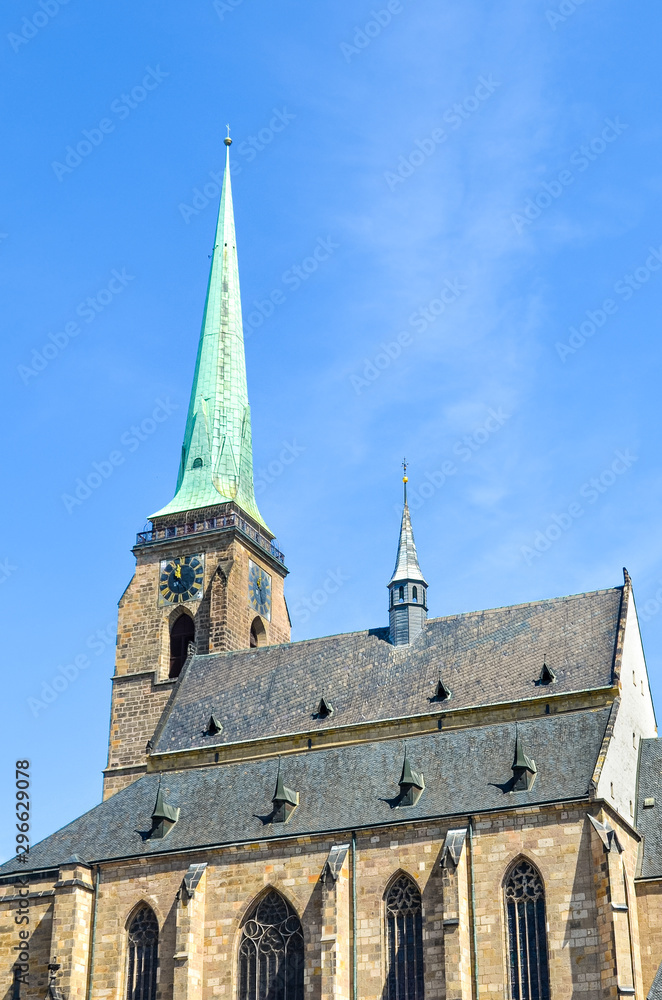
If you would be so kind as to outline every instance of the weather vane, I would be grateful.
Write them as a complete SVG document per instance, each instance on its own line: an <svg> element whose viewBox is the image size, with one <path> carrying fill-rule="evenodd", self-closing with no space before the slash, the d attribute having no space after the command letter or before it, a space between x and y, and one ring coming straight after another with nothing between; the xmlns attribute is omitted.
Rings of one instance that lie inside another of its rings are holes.
<svg viewBox="0 0 662 1000"><path fill-rule="evenodd" d="M227 135L224 139L224 143L228 146L232 143L232 140L230 136L230 128L229 124L226 124L227 131Z"/></svg>
<svg viewBox="0 0 662 1000"><path fill-rule="evenodd" d="M407 472L408 464L405 456L402 463L404 475L403 473L404 495L404 501L406 505L407 499L407 485L408 479Z"/></svg>

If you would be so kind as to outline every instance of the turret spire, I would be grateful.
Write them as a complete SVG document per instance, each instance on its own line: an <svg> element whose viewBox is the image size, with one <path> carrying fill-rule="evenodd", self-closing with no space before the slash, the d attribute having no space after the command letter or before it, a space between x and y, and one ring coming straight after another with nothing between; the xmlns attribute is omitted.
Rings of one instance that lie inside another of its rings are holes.
<svg viewBox="0 0 662 1000"><path fill-rule="evenodd" d="M407 498L407 463L405 458L403 465L404 502L397 556L394 570L388 585L389 597L390 639L395 646L412 642L422 629L427 616L427 584L420 567L413 532Z"/></svg>
<svg viewBox="0 0 662 1000"><path fill-rule="evenodd" d="M172 501L152 517L167 515L232 502L260 524L266 527L257 507L254 493L251 424L247 387L238 267L230 174L230 138L228 128L226 161L217 227L204 313L175 496Z"/></svg>

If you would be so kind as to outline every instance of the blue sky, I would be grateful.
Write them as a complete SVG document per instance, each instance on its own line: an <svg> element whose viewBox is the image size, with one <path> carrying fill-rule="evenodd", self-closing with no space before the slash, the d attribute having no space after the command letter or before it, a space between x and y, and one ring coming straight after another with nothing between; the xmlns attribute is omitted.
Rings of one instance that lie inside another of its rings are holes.
<svg viewBox="0 0 662 1000"><path fill-rule="evenodd" d="M625 564L633 578L654 695L662 700L662 566L659 379L662 288L662 130L659 123L659 5L615 2L438 0L310 4L241 0L85 4L78 0L19 0L1 13L0 58L4 79L0 213L5 411L0 572L5 635L1 786L9 816L14 759L32 759L35 841L97 803L106 751L116 604L132 574L134 534L173 494L213 238L226 121L232 125L233 183L260 510L277 535L290 571L286 590L297 638L378 626L387 621L386 588L396 553L402 455L409 460L414 528L433 616L617 586ZM62 499L119 450L123 459L79 505ZM35 715L29 706L59 677L57 697ZM0 852L13 853L13 835L6 825Z"/></svg>

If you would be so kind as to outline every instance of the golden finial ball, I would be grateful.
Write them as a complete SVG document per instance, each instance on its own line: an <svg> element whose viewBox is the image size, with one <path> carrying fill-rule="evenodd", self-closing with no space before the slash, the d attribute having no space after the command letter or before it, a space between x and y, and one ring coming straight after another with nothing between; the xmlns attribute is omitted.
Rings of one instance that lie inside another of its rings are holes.
<svg viewBox="0 0 662 1000"><path fill-rule="evenodd" d="M224 138L224 142L226 146L230 146L231 145L233 140L228 136Z"/></svg>
<svg viewBox="0 0 662 1000"><path fill-rule="evenodd" d="M407 483L408 481L408 477L405 475L403 478L403 483Z"/></svg>

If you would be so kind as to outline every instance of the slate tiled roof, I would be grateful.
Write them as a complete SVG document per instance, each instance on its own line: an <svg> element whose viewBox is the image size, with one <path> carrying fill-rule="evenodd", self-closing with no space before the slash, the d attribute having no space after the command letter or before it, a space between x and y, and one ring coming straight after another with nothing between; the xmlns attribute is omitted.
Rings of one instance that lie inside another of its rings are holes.
<svg viewBox="0 0 662 1000"><path fill-rule="evenodd" d="M662 963L657 972L647 996L647 1000L662 1000Z"/></svg>
<svg viewBox="0 0 662 1000"><path fill-rule="evenodd" d="M156 753L332 728L364 722L414 716L448 708L468 707L610 686L622 587L586 594L430 620L412 645L394 648L387 640L387 629L359 632L287 644L192 658L181 678L155 747ZM430 702L440 676L452 693L451 700L442 704ZM536 686L545 659L557 677L550 687ZM334 705L333 715L322 720L314 717L322 695ZM224 726L219 735L203 735L212 712Z"/></svg>
<svg viewBox="0 0 662 1000"><path fill-rule="evenodd" d="M56 867L74 852L89 862L222 844L250 842L296 835L306 836L394 823L455 816L586 797L608 720L609 708L538 717L518 724L517 730L528 755L536 759L537 775L532 790L514 793L503 789L512 777L516 737L515 723L450 730L406 738L409 763L424 775L425 789L416 806L401 809L392 807L403 763L405 741L400 739L301 752L281 759L283 782L300 796L300 802L287 825L268 822L279 762L273 758L163 773L161 787L167 804L180 808L180 818L163 840L145 840L157 794L159 774L147 774L31 849L28 871ZM13 860L0 868L0 875L20 869Z"/></svg>
<svg viewBox="0 0 662 1000"><path fill-rule="evenodd" d="M662 738L642 739L641 745L638 780L638 794L636 824L643 841L639 875L644 878L662 877ZM654 798L654 806L647 808L643 807L646 798ZM659 998L662 1000L662 984Z"/></svg>

